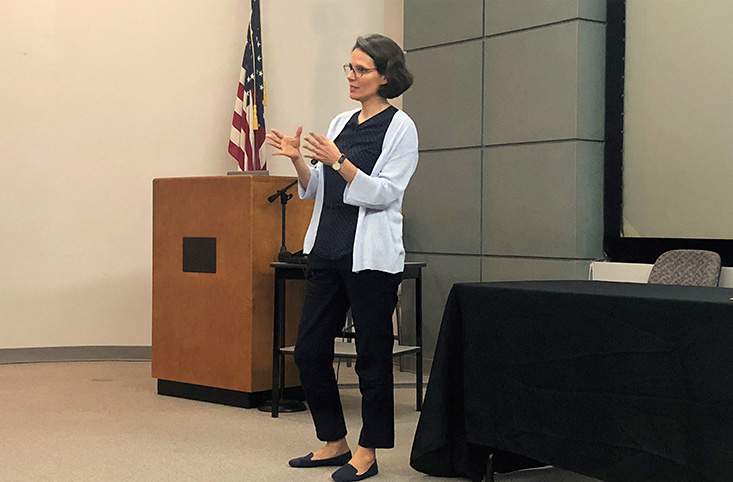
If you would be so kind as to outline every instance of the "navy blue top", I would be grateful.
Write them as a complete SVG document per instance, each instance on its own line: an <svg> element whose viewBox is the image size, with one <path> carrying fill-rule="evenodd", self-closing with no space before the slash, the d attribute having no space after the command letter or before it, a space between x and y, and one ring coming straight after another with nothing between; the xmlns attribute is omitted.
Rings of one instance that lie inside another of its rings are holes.
<svg viewBox="0 0 733 482"><path fill-rule="evenodd" d="M323 208L314 246L309 256L309 265L314 268L328 268L351 269L353 246L359 210L358 206L349 205L342 202L346 181L337 171L324 166L324 191ZM370 175L378 158L381 153L386 132L397 110L393 105L359 124L358 117L361 111L354 113L334 141L336 145L349 161L366 174Z"/></svg>

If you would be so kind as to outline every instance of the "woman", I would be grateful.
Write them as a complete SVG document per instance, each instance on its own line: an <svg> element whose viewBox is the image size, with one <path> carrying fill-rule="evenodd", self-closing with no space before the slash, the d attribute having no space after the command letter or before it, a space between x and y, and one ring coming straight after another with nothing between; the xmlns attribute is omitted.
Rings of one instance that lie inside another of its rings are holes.
<svg viewBox="0 0 733 482"><path fill-rule="evenodd" d="M402 94L412 83L412 75L407 71L403 52L395 42L381 34L358 38L352 50L350 63L344 66L348 81L350 98L361 103L361 108L340 114L331 123L326 137L312 132L305 139L305 157L319 161L311 171L300 152L302 128L298 128L294 136L286 136L274 129L267 136L268 144L276 149L274 154L290 157L298 176L300 197L315 199L315 209L304 241L304 252L308 254L306 294L296 344L295 359L319 439L327 444L318 450L288 462L294 467L341 466L332 476L336 481L356 481L378 474L376 449L394 447L394 416L392 354L393 339L392 316L397 300L397 291L404 265L401 206L404 192L417 165L418 157L417 131L411 119L402 111L389 104L388 100ZM362 396L362 428L357 449L353 456L346 440L346 428L333 367L334 339L341 333L349 308L354 322L357 353L356 371Z"/></svg>

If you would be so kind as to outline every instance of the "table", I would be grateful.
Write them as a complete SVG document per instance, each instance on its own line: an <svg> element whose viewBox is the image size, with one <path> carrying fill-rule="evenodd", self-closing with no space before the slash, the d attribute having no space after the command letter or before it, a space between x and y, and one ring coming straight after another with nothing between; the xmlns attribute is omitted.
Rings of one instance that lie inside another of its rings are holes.
<svg viewBox="0 0 733 482"><path fill-rule="evenodd" d="M410 465L418 471L440 476L466 476L478 482L485 473L489 453L493 453L494 470L504 472L533 465L551 465L610 482L640 482L725 481L733 476L733 289L586 281L535 281L455 284L447 301L425 400L412 448Z"/></svg>
<svg viewBox="0 0 733 482"><path fill-rule="evenodd" d="M286 280L304 280L306 264L277 262L269 265L275 269L274 320L272 385L272 395L270 408L273 418L277 418L280 406L280 388L284 386L284 372L282 368L284 355L292 353L292 349L285 349L285 332ZM405 353L415 353L416 363L416 410L421 411L423 390L422 359L422 270L428 264L424 262L405 262L402 279L415 279L415 347L406 347Z"/></svg>

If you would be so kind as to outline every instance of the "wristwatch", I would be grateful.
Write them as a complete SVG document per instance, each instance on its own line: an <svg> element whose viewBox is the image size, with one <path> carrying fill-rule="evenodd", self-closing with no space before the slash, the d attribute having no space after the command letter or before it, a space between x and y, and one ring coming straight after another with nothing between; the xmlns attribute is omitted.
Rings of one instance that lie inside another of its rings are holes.
<svg viewBox="0 0 733 482"><path fill-rule="evenodd" d="M338 161L331 165L332 168L336 171L340 170L341 166L346 159L346 157L343 153L338 160Z"/></svg>

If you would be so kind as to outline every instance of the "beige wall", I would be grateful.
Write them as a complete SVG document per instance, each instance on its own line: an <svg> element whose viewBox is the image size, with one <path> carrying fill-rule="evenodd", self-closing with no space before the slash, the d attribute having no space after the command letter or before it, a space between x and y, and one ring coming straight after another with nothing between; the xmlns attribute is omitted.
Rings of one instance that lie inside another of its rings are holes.
<svg viewBox="0 0 733 482"><path fill-rule="evenodd" d="M150 345L151 312L151 180L156 177L218 175L237 167L226 151L234 97L249 13L247 1L223 0L212 3L189 0L133 0L112 5L88 0L0 0L0 62L4 68L0 81L0 150L4 168L0 180L0 348L99 345ZM288 131L300 124L323 132L334 113L351 107L341 69L358 34L385 30L385 1L347 2L340 0L270 0L263 2L263 40L269 99L267 122ZM290 165L274 161L270 170L275 174L292 173Z"/></svg>
<svg viewBox="0 0 733 482"><path fill-rule="evenodd" d="M329 0L280 0L263 4L263 18L272 20L263 26L263 44L266 48L265 68L267 76L268 95L267 118L268 127L291 133L301 124L306 132L314 131L325 134L331 120L337 113L359 106L348 97L348 85L342 72L342 65L349 61L351 49L358 35L381 32L402 43L402 0L385 0L364 2ZM290 161L283 158L272 158L268 147L266 151L270 173L278 175L296 175ZM401 98L394 102L401 107ZM287 15L282 13L287 6Z"/></svg>

